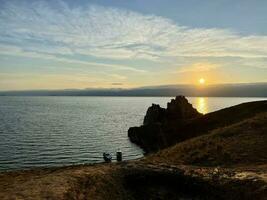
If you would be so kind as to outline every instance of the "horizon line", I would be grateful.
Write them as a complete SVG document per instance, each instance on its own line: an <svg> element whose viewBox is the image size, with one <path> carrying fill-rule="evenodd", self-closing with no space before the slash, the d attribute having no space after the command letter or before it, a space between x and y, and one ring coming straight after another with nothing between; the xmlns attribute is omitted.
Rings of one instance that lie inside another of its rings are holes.
<svg viewBox="0 0 267 200"><path fill-rule="evenodd" d="M76 91L93 90L125 90L144 89L150 89L158 87L180 86L188 86L199 87L203 88L213 86L217 86L228 85L226 86L235 85L250 85L263 84L267 84L267 82L239 82L235 83L214 83L210 84L206 83L203 87L203 85L189 83L173 84L154 85L141 86L137 87L131 87L127 88L119 87L100 87L82 88L74 88L56 89L58 88L52 89L30 89L12 90L0 90L0 93L5 92L24 92L51 91L73 91L78 90Z"/></svg>

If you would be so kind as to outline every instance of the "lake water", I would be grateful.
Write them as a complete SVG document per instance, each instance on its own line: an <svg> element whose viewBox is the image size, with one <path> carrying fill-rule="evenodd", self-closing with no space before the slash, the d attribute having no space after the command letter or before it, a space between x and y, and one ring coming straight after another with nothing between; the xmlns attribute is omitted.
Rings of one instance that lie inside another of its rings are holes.
<svg viewBox="0 0 267 200"><path fill-rule="evenodd" d="M128 160L138 158L143 156L143 151L128 140L127 131L129 127L141 125L147 109L152 103L158 103L164 108L171 97L0 97L0 171L7 170L22 169L40 166L57 166L86 163L102 162L102 152L108 152L115 153L118 148L123 152L123 158ZM200 112L205 113L217 110L226 107L249 101L263 100L259 98L206 98L196 97L188 99Z"/></svg>

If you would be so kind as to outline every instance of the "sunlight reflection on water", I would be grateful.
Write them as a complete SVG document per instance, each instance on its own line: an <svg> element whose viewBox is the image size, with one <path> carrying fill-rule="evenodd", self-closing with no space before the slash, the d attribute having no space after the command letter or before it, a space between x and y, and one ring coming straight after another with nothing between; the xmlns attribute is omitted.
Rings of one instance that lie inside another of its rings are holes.
<svg viewBox="0 0 267 200"><path fill-rule="evenodd" d="M209 111L207 111L206 98L202 97L198 97L197 100L196 109L201 113L205 114Z"/></svg>

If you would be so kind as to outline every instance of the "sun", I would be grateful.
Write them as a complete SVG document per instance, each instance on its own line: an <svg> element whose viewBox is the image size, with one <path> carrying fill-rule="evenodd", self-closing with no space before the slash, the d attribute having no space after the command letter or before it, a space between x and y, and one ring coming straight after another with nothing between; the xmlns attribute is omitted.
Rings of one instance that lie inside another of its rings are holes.
<svg viewBox="0 0 267 200"><path fill-rule="evenodd" d="M205 85L205 79L204 78L200 78L199 80L199 84L203 85L204 83Z"/></svg>

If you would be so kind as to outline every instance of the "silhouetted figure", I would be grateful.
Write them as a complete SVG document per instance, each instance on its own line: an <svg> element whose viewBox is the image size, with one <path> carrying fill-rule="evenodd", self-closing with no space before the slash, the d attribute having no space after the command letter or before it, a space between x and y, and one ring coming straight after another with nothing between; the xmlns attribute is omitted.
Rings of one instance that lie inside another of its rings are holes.
<svg viewBox="0 0 267 200"><path fill-rule="evenodd" d="M103 154L103 158L105 162L111 162L112 158L111 154L107 153L104 152Z"/></svg>
<svg viewBox="0 0 267 200"><path fill-rule="evenodd" d="M120 161L118 162L122 161L122 153L119 149L116 153L116 157L117 161Z"/></svg>

